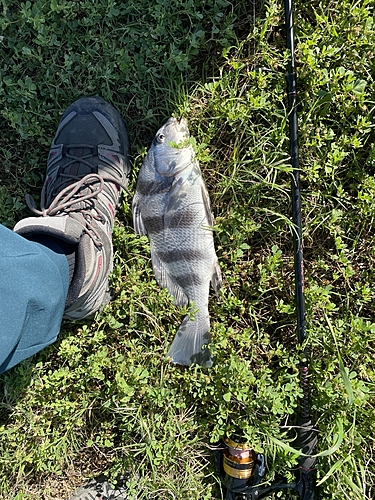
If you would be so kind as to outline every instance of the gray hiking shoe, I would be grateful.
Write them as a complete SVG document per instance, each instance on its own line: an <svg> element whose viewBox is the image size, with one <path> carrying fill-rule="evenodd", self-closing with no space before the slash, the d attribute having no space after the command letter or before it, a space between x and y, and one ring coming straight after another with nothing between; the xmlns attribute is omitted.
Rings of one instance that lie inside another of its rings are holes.
<svg viewBox="0 0 375 500"><path fill-rule="evenodd" d="M106 479L104 475L90 481L86 484L78 489L70 496L68 500L128 500L127 490L123 481L119 480L115 486L111 485Z"/></svg>
<svg viewBox="0 0 375 500"><path fill-rule="evenodd" d="M119 113L112 105L97 97L85 97L74 102L66 111L61 120L51 147L47 164L46 178L41 195L41 210L37 209L31 196L26 196L27 205L38 217L25 218L15 225L14 231L23 236L31 239L37 235L48 235L69 244L77 245L74 273L67 296L64 317L68 319L81 319L92 315L109 300L108 287L108 277L113 267L112 232L116 208L119 202L122 189L126 188L130 171L129 152L129 144L126 126Z"/></svg>

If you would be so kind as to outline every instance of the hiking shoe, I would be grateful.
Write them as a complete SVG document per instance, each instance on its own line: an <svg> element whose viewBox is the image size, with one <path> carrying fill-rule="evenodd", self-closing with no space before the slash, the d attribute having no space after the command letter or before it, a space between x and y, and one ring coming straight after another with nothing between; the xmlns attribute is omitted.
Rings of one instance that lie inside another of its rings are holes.
<svg viewBox="0 0 375 500"><path fill-rule="evenodd" d="M127 491L124 483L121 479L117 482L116 486L112 486L107 480L105 476L101 476L90 481L86 484L78 489L70 496L68 500L128 500Z"/></svg>
<svg viewBox="0 0 375 500"><path fill-rule="evenodd" d="M126 126L119 113L113 106L98 97L84 97L73 103L65 112L60 122L50 150L47 165L46 179L41 194L41 210L37 209L31 196L26 196L27 205L38 217L25 218L15 225L14 231L30 240L37 235L45 235L70 244L77 245L74 272L69 289L65 307L64 317L68 319L81 319L92 315L109 300L108 287L108 277L113 268L112 232L116 208L119 203L121 190L126 188L130 171L129 155L129 144Z"/></svg>

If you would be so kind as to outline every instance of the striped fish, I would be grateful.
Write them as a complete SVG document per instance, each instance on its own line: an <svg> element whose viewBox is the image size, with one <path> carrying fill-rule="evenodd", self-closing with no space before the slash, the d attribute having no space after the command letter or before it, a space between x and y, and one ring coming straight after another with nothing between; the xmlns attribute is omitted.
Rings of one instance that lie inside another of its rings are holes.
<svg viewBox="0 0 375 500"><path fill-rule="evenodd" d="M208 302L210 282L217 293L221 286L221 274L214 246L213 234L210 228L213 224L209 198L201 173L199 165L189 140L189 130L185 119L170 118L158 131L140 170L132 208L135 233L149 236L153 269L158 283L169 290L177 305L190 305L191 314L185 317L171 345L167 355L177 364L188 365L194 363L208 367L212 366L212 359L208 348L202 347L210 341Z"/></svg>

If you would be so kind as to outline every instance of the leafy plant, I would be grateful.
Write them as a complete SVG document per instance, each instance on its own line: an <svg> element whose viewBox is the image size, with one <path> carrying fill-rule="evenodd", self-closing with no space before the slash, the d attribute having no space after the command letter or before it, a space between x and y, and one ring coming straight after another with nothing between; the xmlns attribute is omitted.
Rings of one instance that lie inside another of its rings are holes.
<svg viewBox="0 0 375 500"><path fill-rule="evenodd" d="M25 191L38 196L43 180L48 149L61 113L75 99L86 94L100 94L120 110L128 125L133 151L133 175L128 189L134 191L137 174L156 130L170 115L186 117L208 189L215 218L214 236L224 282L220 298L210 298L213 369L173 367L164 357L186 310L175 307L169 294L158 287L152 269L147 238L134 235L129 195L125 195L114 230L114 270L111 276L112 301L92 322L64 323L58 342L0 377L4 390L0 407L0 491L4 499L65 498L87 478L105 472L114 478L125 471L135 498L224 499L210 449L217 440L239 428L257 451L266 454L268 483L281 474L291 478L298 454L293 451L293 426L301 395L298 373L299 351L296 344L289 156L284 73L287 61L282 4L274 1L231 4L225 0L188 0L145 2L83 1L15 2L8 0L1 3L0 131L0 219L8 228L28 214L23 201ZM305 2L295 1L295 19L299 104L299 127L305 267L305 288L312 409L319 429L318 483L321 499L371 499L374 492L374 317L375 281L374 82L373 78L374 0ZM292 498L286 492L276 498Z"/></svg>

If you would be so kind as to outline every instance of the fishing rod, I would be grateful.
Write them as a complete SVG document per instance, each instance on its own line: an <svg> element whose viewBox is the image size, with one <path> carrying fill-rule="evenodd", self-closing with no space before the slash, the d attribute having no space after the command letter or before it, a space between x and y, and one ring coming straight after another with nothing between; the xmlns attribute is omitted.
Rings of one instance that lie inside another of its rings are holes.
<svg viewBox="0 0 375 500"><path fill-rule="evenodd" d="M226 488L226 500L234 500L241 499L258 500L266 497L275 492L283 489L297 492L300 500L316 500L315 456L317 445L317 432L310 408L308 357L304 344L306 337L306 328L304 290L304 275L303 244L301 214L300 176L298 138L297 103L297 96L294 42L294 26L292 0L284 0L286 31L286 43L289 54L288 68L286 77L287 87L287 105L292 173L292 217L294 226L293 237L295 281L295 290L298 342L302 349L302 357L299 367L302 398L295 428L297 435L293 443L295 448L302 452L298 462L295 481L291 483L282 482L266 487L261 487L260 483L265 470L264 456L255 452L246 444L227 438L221 443L215 451L217 468L222 481Z"/></svg>

